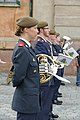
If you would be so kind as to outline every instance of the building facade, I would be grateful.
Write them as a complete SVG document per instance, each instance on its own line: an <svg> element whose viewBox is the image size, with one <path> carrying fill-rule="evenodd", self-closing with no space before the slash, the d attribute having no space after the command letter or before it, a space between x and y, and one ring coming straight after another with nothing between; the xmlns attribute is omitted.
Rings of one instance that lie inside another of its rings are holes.
<svg viewBox="0 0 80 120"><path fill-rule="evenodd" d="M15 45L18 38L16 37L15 37L14 33L15 35L16 24L15 26L17 18L22 17L20 16L25 16L30 14L30 1L28 0L0 0L0 27L1 25L0 34L0 59L6 62L5 64L0 63L0 71L9 71L10 67L11 67L12 63L11 63L12 51Z"/></svg>
<svg viewBox="0 0 80 120"><path fill-rule="evenodd" d="M65 35L71 37L73 41L72 48L73 46L75 50L76 49L80 47L80 0L44 0L45 1L41 0L0 0L1 1L0 4L0 27L1 25L0 34L0 58L8 63L4 64L1 64L0 62L0 70L3 71L7 71L10 69L11 63L11 59L12 51L14 47L17 40L17 39L14 35L16 27L15 24L16 20L18 17L28 15L36 17L39 20L46 20L49 24L50 28L56 28L54 29L62 35L60 36L64 36ZM66 68L65 69L65 74L75 74L76 69L75 64L75 60L73 60L73 62ZM5 3L3 2L6 1Z"/></svg>

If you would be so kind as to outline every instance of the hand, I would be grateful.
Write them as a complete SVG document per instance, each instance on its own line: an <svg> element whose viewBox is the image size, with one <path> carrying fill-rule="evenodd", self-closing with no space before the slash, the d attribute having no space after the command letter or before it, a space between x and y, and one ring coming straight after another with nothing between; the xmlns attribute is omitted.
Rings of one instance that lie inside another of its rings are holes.
<svg viewBox="0 0 80 120"><path fill-rule="evenodd" d="M59 69L64 68L65 65L62 63L61 62Z"/></svg>
<svg viewBox="0 0 80 120"><path fill-rule="evenodd" d="M56 74L58 69L58 66L56 66L52 64L49 68L49 72L54 73L52 74Z"/></svg>

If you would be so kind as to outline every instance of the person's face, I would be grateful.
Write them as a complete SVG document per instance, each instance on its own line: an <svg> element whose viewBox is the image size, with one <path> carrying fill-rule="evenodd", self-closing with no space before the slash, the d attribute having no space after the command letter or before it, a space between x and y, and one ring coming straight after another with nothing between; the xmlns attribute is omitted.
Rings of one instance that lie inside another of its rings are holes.
<svg viewBox="0 0 80 120"><path fill-rule="evenodd" d="M27 28L27 31L28 37L30 41L34 41L35 37L36 37L38 32L37 27L38 26L33 26L35 27Z"/></svg>
<svg viewBox="0 0 80 120"><path fill-rule="evenodd" d="M60 37L59 35L56 39L56 40L59 44L61 40L60 41Z"/></svg>
<svg viewBox="0 0 80 120"><path fill-rule="evenodd" d="M49 37L52 42L56 41L56 35L49 35Z"/></svg>
<svg viewBox="0 0 80 120"><path fill-rule="evenodd" d="M43 34L47 37L49 37L49 32L50 30L48 26L47 26L43 28Z"/></svg>

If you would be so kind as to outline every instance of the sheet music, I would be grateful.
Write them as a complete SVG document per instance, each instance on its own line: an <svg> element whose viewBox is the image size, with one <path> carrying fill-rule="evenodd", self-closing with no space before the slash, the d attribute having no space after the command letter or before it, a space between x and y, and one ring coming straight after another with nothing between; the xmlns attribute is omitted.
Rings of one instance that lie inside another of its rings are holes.
<svg viewBox="0 0 80 120"><path fill-rule="evenodd" d="M69 56L73 58L71 59L73 59L79 55L72 46L71 48L65 51L65 53Z"/></svg>
<svg viewBox="0 0 80 120"><path fill-rule="evenodd" d="M73 60L72 57L66 55L60 54L59 53L57 60L56 58L56 62L62 63L66 66L68 66L72 61Z"/></svg>

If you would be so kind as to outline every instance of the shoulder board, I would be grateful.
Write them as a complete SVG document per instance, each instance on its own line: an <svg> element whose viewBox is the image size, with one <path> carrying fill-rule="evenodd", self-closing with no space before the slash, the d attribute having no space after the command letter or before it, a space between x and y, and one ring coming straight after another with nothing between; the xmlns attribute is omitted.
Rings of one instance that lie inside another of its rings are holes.
<svg viewBox="0 0 80 120"><path fill-rule="evenodd" d="M38 41L38 42L42 40L39 38L37 38L36 41Z"/></svg>
<svg viewBox="0 0 80 120"><path fill-rule="evenodd" d="M36 41L39 42L45 42L43 39L39 38L38 37Z"/></svg>
<svg viewBox="0 0 80 120"><path fill-rule="evenodd" d="M24 46L24 42L20 41L19 40L18 45L19 47L23 47Z"/></svg>

